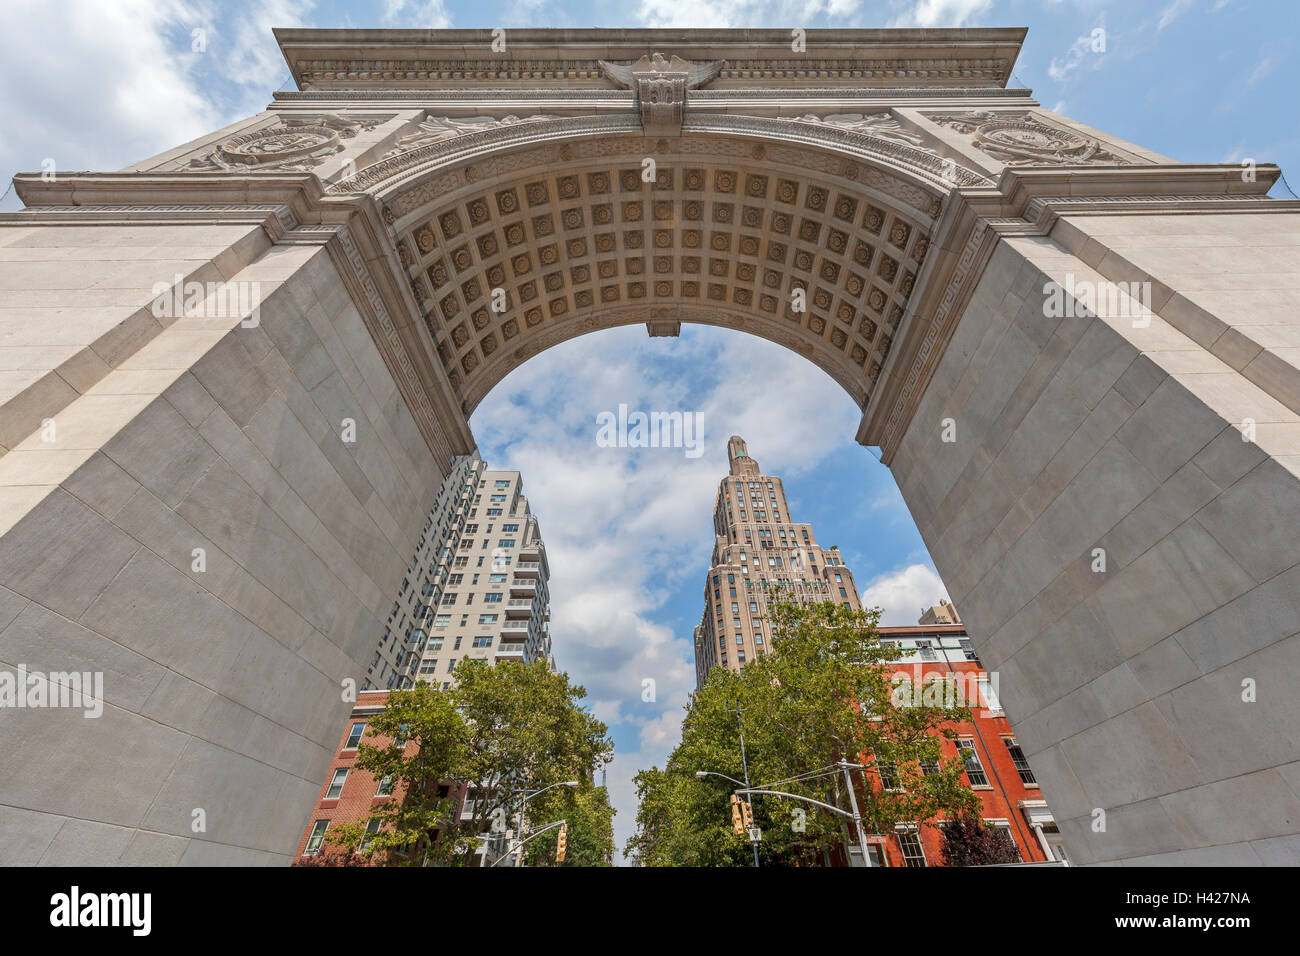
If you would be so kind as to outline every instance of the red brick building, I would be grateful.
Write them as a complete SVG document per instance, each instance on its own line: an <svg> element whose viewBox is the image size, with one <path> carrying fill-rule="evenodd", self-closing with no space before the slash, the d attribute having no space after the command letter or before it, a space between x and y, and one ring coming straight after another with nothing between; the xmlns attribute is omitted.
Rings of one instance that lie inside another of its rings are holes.
<svg viewBox="0 0 1300 956"><path fill-rule="evenodd" d="M366 743L378 746L391 742L391 737L366 736L369 720L386 708L389 691L361 691L345 726L318 800L299 845L294 865L323 862L340 851L331 851L324 839L331 828L343 823L368 821L376 808L402 796L399 788L390 792L373 775L355 766L359 744L364 737ZM407 743L407 754L413 753L416 744ZM370 861L373 866L381 861Z"/></svg>
<svg viewBox="0 0 1300 956"><path fill-rule="evenodd" d="M997 698L997 674L987 674L974 652L962 624L879 628L881 640L899 645L907 654L895 664L895 672L907 675L908 683L900 693L923 692L927 682L941 677L965 697L955 703L970 708L972 720L947 725L958 735L955 741L942 740L944 757L956 755L960 747L967 766L966 779L982 803L981 818L1009 832L1024 862L1065 861L1065 853L1054 819ZM874 865L901 866L941 866L942 862L942 834L936 826L898 827L894 833L867 837ZM870 787L882 785L878 775L869 774Z"/></svg>

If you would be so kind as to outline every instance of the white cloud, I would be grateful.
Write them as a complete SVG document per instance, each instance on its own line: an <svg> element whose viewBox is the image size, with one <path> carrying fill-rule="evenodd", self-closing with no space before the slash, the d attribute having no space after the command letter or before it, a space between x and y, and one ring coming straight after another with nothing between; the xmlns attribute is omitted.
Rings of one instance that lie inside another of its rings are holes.
<svg viewBox="0 0 1300 956"><path fill-rule="evenodd" d="M0 40L0 59L11 78L27 77L27 84L12 82L0 89L0 110L6 118L6 135L0 143L0 175L40 169L44 158L53 158L58 171L119 169L199 137L264 108L273 89L289 75L270 28L303 24L313 0L267 0L244 9L200 0L122 0L64 0L56 6L40 0L8 0ZM15 198L5 208L18 208Z"/></svg>
<svg viewBox="0 0 1300 956"><path fill-rule="evenodd" d="M816 19L849 20L861 9L861 0L719 0L706 4L680 0L640 0L635 16L638 25L663 28L715 28L769 26L779 28L809 27Z"/></svg>
<svg viewBox="0 0 1300 956"><path fill-rule="evenodd" d="M1280 61L1278 57L1271 55L1265 55L1254 67L1247 81L1248 85L1253 87L1270 74Z"/></svg>
<svg viewBox="0 0 1300 956"><path fill-rule="evenodd" d="M1181 17L1192 6L1192 0L1175 0L1163 9L1158 20L1157 29L1162 30Z"/></svg>
<svg viewBox="0 0 1300 956"><path fill-rule="evenodd" d="M1104 13L1097 27L1082 35L1078 36L1062 57L1053 57L1047 70L1050 77L1058 82L1064 82L1070 75L1083 66L1086 62L1090 62L1093 69L1099 68L1105 57L1107 39Z"/></svg>
<svg viewBox="0 0 1300 956"><path fill-rule="evenodd" d="M927 565L917 563L895 569L880 575L870 581L861 591L862 604L867 607L881 607L884 611L880 623L885 626L904 626L915 625L923 610L938 603L940 599L948 597L947 591L937 573Z"/></svg>
<svg viewBox="0 0 1300 956"><path fill-rule="evenodd" d="M451 27L452 19L442 0L384 0L383 25L387 27L442 29Z"/></svg>
<svg viewBox="0 0 1300 956"><path fill-rule="evenodd" d="M1245 156L1245 142L1239 142L1236 146L1223 157L1219 162L1224 164L1239 163Z"/></svg>
<svg viewBox="0 0 1300 956"><path fill-rule="evenodd" d="M916 0L907 4L908 9L889 23L891 27L945 28L966 26L989 11L993 5L993 0Z"/></svg>
<svg viewBox="0 0 1300 956"><path fill-rule="evenodd" d="M222 125L194 77L202 55L191 52L189 31L203 22L180 0L129 0L108 4L90 0L67 0L55 14L50 4L36 0L11 0L6 4L4 29L0 31L0 58L11 81L0 88L0 111L6 118L4 139L0 142L0 166L6 179L16 171L39 171L46 156L53 159L59 171L119 168Z"/></svg>
<svg viewBox="0 0 1300 956"><path fill-rule="evenodd" d="M225 78L241 89L242 97L236 108L240 116L262 110L269 99L269 92L281 86L290 75L273 33L273 29L302 26L314 6L314 0L257 0L246 12L234 13L227 7L222 7L225 16L217 25L218 38L227 41L213 45L220 59L220 71Z"/></svg>

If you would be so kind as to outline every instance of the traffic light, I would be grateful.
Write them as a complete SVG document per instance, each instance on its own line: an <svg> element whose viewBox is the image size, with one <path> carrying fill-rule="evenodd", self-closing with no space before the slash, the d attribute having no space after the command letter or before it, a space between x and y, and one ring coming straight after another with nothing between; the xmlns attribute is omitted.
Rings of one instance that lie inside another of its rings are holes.
<svg viewBox="0 0 1300 956"><path fill-rule="evenodd" d="M751 804L747 801L741 801L740 805L742 814L743 824L746 829L753 827L753 818Z"/></svg>
<svg viewBox="0 0 1300 956"><path fill-rule="evenodd" d="M567 835L567 823L561 825L558 835L556 854L555 858L557 863L563 863L566 855Z"/></svg>
<svg viewBox="0 0 1300 956"><path fill-rule="evenodd" d="M742 835L744 832L744 825L740 799L737 795L732 794L730 799L731 805L731 813L733 832L737 835Z"/></svg>

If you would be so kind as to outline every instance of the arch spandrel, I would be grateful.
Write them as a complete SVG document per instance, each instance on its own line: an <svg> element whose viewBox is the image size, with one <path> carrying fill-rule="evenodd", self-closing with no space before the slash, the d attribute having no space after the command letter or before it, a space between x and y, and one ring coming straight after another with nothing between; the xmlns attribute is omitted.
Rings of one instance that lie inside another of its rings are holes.
<svg viewBox="0 0 1300 956"><path fill-rule="evenodd" d="M513 124L432 145L414 164L388 162L377 176L362 170L352 184L336 183L335 192L368 185L383 205L397 252L453 390L467 415L508 372L547 347L594 330L661 319L712 324L748 331L794 350L820 366L865 408L905 314L944 202L952 187L952 164L916 148L871 137L787 120L757 120L784 134L778 138L754 127L753 119L710 115L672 139L650 139L608 117L599 132L573 133L579 118ZM643 181L643 159L655 160L655 179ZM494 310L494 289L504 294L504 311ZM963 181L985 180L962 169Z"/></svg>

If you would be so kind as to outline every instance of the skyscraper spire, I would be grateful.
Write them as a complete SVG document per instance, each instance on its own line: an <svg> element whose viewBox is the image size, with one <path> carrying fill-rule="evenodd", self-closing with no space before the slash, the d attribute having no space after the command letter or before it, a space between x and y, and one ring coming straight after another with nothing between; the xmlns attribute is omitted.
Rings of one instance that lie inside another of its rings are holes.
<svg viewBox="0 0 1300 956"><path fill-rule="evenodd" d="M739 435L732 435L728 441L728 454L730 475L749 475L756 476L760 473L758 463L748 455L746 442Z"/></svg>

